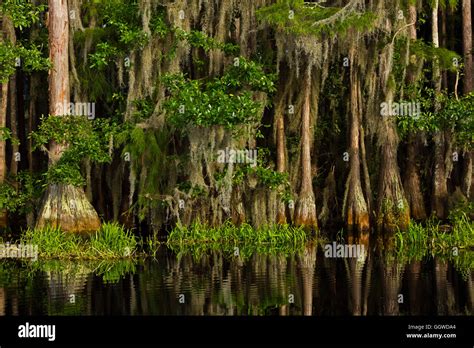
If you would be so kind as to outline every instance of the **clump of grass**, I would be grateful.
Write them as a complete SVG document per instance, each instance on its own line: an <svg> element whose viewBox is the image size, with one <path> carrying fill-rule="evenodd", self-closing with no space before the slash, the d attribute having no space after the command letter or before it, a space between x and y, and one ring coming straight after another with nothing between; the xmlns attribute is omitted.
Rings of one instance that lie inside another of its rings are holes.
<svg viewBox="0 0 474 348"><path fill-rule="evenodd" d="M152 235L147 237L144 241L140 240L144 243L143 247L147 254L148 255L155 257L160 247L163 243L162 240L161 242L157 233L153 233Z"/></svg>
<svg viewBox="0 0 474 348"><path fill-rule="evenodd" d="M100 230L93 235L90 240L90 248L103 258L118 258L131 256L135 251L137 243L135 237L131 231L124 229L124 227L115 222L102 224Z"/></svg>
<svg viewBox="0 0 474 348"><path fill-rule="evenodd" d="M66 258L75 257L80 258L86 255L86 251L81 237L75 234L64 233L60 227L47 226L40 229L27 229L20 238L20 244L30 244L38 247L38 253L40 258Z"/></svg>
<svg viewBox="0 0 474 348"><path fill-rule="evenodd" d="M416 222L411 222L407 230L397 232L396 237L397 249L403 250L410 255L415 255L421 252L429 252L434 255L450 253L465 249L470 249L474 247L474 222L466 215L462 215L451 221L452 225L440 225L440 222L430 219L424 225Z"/></svg>
<svg viewBox="0 0 474 348"><path fill-rule="evenodd" d="M303 228L286 225L277 225L254 228L248 224L244 224L237 226L229 221L218 227L211 227L196 221L188 227L179 225L174 228L169 235L167 241L167 245L173 250L181 254L189 252L199 257L211 250L222 250L225 254L237 256L241 258L245 258L256 252L265 253L295 253L302 250L309 237Z"/></svg>
<svg viewBox="0 0 474 348"><path fill-rule="evenodd" d="M20 239L20 244L29 244L38 246L38 257L46 259L70 259L74 258L83 259L106 259L131 257L135 252L137 242L133 234L116 223L103 223L99 231L98 231L90 237L86 237L62 231L60 227L55 227L47 226L41 229L26 229Z"/></svg>
<svg viewBox="0 0 474 348"><path fill-rule="evenodd" d="M468 213L461 213L457 211L449 217L450 225L441 225L439 221L432 219L427 220L425 224L411 222L407 230L397 232L395 241L397 256L400 259L409 260L413 259L420 260L427 256L434 256L450 260L454 263L455 267L464 276L470 272L474 267L474 223L470 218Z"/></svg>

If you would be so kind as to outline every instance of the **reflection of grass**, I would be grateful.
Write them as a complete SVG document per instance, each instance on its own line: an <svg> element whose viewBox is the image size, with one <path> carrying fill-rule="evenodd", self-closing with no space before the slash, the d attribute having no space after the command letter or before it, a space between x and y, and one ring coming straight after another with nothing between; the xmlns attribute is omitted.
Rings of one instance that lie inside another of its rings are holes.
<svg viewBox="0 0 474 348"><path fill-rule="evenodd" d="M136 263L131 259L124 259L120 260L116 260L112 262L108 261L101 261L98 265L94 270L94 274L101 276L104 282L109 283L116 283L125 276L129 274L134 274L136 271Z"/></svg>
<svg viewBox="0 0 474 348"><path fill-rule="evenodd" d="M87 259L110 259L130 257L134 253L137 243L135 237L132 233L116 223L104 223L99 231L93 234L89 239L75 234L65 233L59 228L51 227L46 227L42 229L29 229L24 232L20 240L22 244L38 245L39 258L51 258L68 259L72 258Z"/></svg>
<svg viewBox="0 0 474 348"><path fill-rule="evenodd" d="M168 237L167 245L171 249L180 254L192 253L197 259L212 250L222 250L226 256L238 256L244 260L254 253L271 254L284 254L301 252L309 238L303 228L294 227L287 225L279 225L254 228L248 224L244 224L237 226L229 222L219 227L210 227L195 221L190 227L180 226L175 227Z"/></svg>
<svg viewBox="0 0 474 348"><path fill-rule="evenodd" d="M424 226L421 223L411 222L408 231L398 232L395 239L397 259L406 261L415 260L420 260L428 256L435 256L438 258L451 261L465 279L474 267L474 252L472 251L474 247L474 224L465 213L451 219L452 226L441 226L439 223L429 219Z"/></svg>
<svg viewBox="0 0 474 348"><path fill-rule="evenodd" d="M136 260L129 258L130 259L107 260L89 260L85 261L67 260L45 260L29 263L27 269L31 276L38 272L52 272L61 274L68 279L72 279L89 274L100 276L105 283L115 283L128 274L134 274L136 270Z"/></svg>

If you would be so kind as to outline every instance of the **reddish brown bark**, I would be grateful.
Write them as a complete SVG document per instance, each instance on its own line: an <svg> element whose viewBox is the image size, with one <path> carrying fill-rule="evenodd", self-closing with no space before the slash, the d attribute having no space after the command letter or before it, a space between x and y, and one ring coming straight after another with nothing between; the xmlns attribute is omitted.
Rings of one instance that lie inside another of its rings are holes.
<svg viewBox="0 0 474 348"><path fill-rule="evenodd" d="M361 112L361 88L357 70L355 65L355 50L351 50L351 74L350 79L351 83L350 90L350 107L351 111L350 126L350 141L349 162L350 168L348 178L347 178L343 213L345 218L345 222L349 230L354 229L361 231L368 230L370 226L369 215L366 200L363 193L361 182L360 146Z"/></svg>
<svg viewBox="0 0 474 348"><path fill-rule="evenodd" d="M65 184L50 184L47 189L36 226L38 228L42 228L48 225L59 226L66 232L89 232L98 230L100 226L100 221L96 211L87 199L83 189ZM70 100L69 83L69 73L68 48L69 40L68 7L67 0L49 0L49 16L48 20L49 36L49 57L53 67L49 73L49 115L59 117L68 112L62 108ZM57 164L69 144L59 144L53 141L49 148L49 160L50 166Z"/></svg>
<svg viewBox="0 0 474 348"><path fill-rule="evenodd" d="M295 213L295 224L300 226L317 227L316 208L312 182L311 165L311 123L310 125L311 102L310 98L311 94L311 83L312 77L311 70L311 66L309 66L305 77L304 98L302 116L301 139L302 155L301 159L302 165L302 174L300 194L298 200Z"/></svg>

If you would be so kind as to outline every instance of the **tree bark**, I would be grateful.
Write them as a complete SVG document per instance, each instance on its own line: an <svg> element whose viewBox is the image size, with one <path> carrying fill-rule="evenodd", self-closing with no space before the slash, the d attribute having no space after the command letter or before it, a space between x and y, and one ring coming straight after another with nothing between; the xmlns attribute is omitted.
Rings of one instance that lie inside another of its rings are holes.
<svg viewBox="0 0 474 348"><path fill-rule="evenodd" d="M421 220L426 218L426 212L424 199L421 190L421 184L418 166L417 163L418 154L420 153L420 136L416 133L411 132L408 136L407 147L407 163L403 185L410 212L411 217L417 220ZM416 83L420 70L414 67L410 67L407 73L407 84L410 85ZM409 5L409 23L416 23L417 19L417 11L415 5ZM417 40L416 25L411 25L409 31L409 40Z"/></svg>
<svg viewBox="0 0 474 348"><path fill-rule="evenodd" d="M279 115L277 121L277 171L280 173L285 173L286 168L285 157L285 136L284 119L284 115ZM284 224L287 222L286 217L286 210L285 203L278 199L277 208L277 217L276 222L279 224Z"/></svg>
<svg viewBox="0 0 474 348"><path fill-rule="evenodd" d="M471 0L463 0L462 5L463 29L463 43L464 65L463 91L465 95L473 92L473 77L472 36L472 17ZM471 199L473 198L471 194L473 177L473 168L474 152L468 150L464 152L463 172L462 191L466 197Z"/></svg>
<svg viewBox="0 0 474 348"><path fill-rule="evenodd" d="M300 194L298 200L295 213L295 225L300 226L317 227L316 208L312 182L311 167L311 151L310 147L311 141L310 109L311 100L310 102L312 80L311 67L310 64L307 69L304 91L304 102L302 116L301 138L302 156L302 174Z"/></svg>
<svg viewBox="0 0 474 348"><path fill-rule="evenodd" d="M465 95L473 91L473 75L472 38L472 29L471 0L463 0L462 3L463 30L463 44L464 64L464 68L463 89Z"/></svg>
<svg viewBox="0 0 474 348"><path fill-rule="evenodd" d="M65 184L50 184L47 189L39 215L36 227L42 228L48 225L59 226L66 232L91 232L100 229L100 221L96 211L86 197L83 189ZM49 82L49 112L51 116L61 117L65 112L62 106L70 101L69 82L69 68L68 55L69 33L67 0L49 0L49 17L48 21L49 33L49 46L50 52L49 57L53 66L50 71ZM49 151L49 165L53 166L57 164L69 144L61 144L51 141Z"/></svg>
<svg viewBox="0 0 474 348"><path fill-rule="evenodd" d="M360 115L360 98L361 94L360 89L361 88L358 73L355 66L355 49L352 49L350 62L352 62L350 76L350 105L351 113L350 136L350 147L349 156L350 169L346 184L344 199L344 208L343 212L346 225L349 230L355 229L359 231L364 231L368 230L370 226L368 209L362 188L360 170L361 172L360 157Z"/></svg>
<svg viewBox="0 0 474 348"><path fill-rule="evenodd" d="M434 163L433 184L431 202L431 206L432 214L441 219L447 218L447 211L446 207L448 195L447 182L446 154L445 150L446 142L446 135L444 130L440 130L435 132L433 139L434 141ZM434 47L439 47L438 13L439 0L435 0L432 12L432 42ZM433 62L433 83L437 94L439 94L441 90L441 77L439 64L435 59ZM436 101L435 106L435 113L440 110L440 105Z"/></svg>
<svg viewBox="0 0 474 348"><path fill-rule="evenodd" d="M9 119L9 126L13 138L18 140L17 121L17 87L16 78L17 72L15 71L13 75L10 76L8 93L9 93L8 101ZM12 45L16 45L16 35L14 26L10 19L5 17L3 21L3 29L6 35L6 40L12 44ZM12 143L12 155L10 159L10 163L9 170L10 174L14 176L17 174L16 152L17 154L19 149L18 144Z"/></svg>
<svg viewBox="0 0 474 348"><path fill-rule="evenodd" d="M8 100L8 91L9 83L7 79L5 82L1 83L0 108L0 127L2 128L6 127L6 119ZM6 173L6 143L4 140L0 140L0 185L5 183L5 179ZM0 228L3 229L7 227L8 219L7 212L5 208L0 211ZM0 43L4 41L3 34L6 32L4 27L7 20L9 20L4 15L2 22L2 34L0 34Z"/></svg>

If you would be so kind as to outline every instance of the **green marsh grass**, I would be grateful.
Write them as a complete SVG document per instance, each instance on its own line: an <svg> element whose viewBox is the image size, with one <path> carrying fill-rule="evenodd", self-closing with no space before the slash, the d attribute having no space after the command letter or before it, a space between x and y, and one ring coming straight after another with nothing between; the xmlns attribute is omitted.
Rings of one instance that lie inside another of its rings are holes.
<svg viewBox="0 0 474 348"><path fill-rule="evenodd" d="M474 248L474 223L466 214L454 220L451 226L442 225L438 222L433 220L428 220L424 225L416 222L411 222L406 231L400 231L396 233L396 241L397 249L406 251L406 253L415 255L424 251L433 254L449 254L456 250L469 250Z"/></svg>
<svg viewBox="0 0 474 348"><path fill-rule="evenodd" d="M244 224L237 226L228 221L221 226L217 227L211 227L196 221L188 227L178 225L171 232L168 237L167 246L180 255L191 253L197 258L212 250L222 250L226 256L238 256L242 259L246 259L254 253L279 254L297 253L303 251L305 244L309 241L310 237L304 229L287 225L261 226L263 227L255 228L248 224Z"/></svg>
<svg viewBox="0 0 474 348"><path fill-rule="evenodd" d="M48 226L41 229L27 229L22 235L20 239L20 244L29 244L38 246L38 257L46 259L114 259L132 257L136 250L137 242L135 237L131 231L125 229L117 223L103 223L99 231L88 237L63 232L60 227L52 227Z"/></svg>
<svg viewBox="0 0 474 348"><path fill-rule="evenodd" d="M465 279L474 267L474 223L466 212L460 215L458 211L455 216L450 216L450 225L441 225L440 222L430 219L423 224L415 222L411 222L407 230L397 232L395 236L396 254L398 261L403 260L407 262L414 260L421 260L427 257L436 257L445 260L450 260Z"/></svg>

